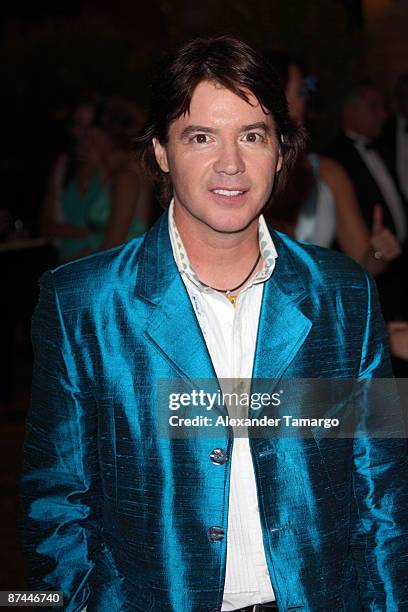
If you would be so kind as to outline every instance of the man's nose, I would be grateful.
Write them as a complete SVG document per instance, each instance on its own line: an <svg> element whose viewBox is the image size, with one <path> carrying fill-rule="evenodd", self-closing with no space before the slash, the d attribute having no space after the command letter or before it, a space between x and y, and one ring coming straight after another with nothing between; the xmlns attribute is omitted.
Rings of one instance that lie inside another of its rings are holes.
<svg viewBox="0 0 408 612"><path fill-rule="evenodd" d="M238 143L234 142L232 143L225 143L220 147L217 159L214 165L215 172L220 173L224 173L230 175L241 173L245 171L245 164Z"/></svg>

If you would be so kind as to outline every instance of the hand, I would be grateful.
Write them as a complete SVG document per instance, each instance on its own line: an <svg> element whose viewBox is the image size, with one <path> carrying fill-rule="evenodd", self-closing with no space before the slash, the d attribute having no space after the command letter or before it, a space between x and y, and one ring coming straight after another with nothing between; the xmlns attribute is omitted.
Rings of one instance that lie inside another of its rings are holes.
<svg viewBox="0 0 408 612"><path fill-rule="evenodd" d="M377 204L374 206L372 232L370 239L371 245L375 253L379 254L378 259L381 259L387 262L390 262L401 254L401 249L397 238L391 231L383 226L383 214L381 205Z"/></svg>
<svg viewBox="0 0 408 612"><path fill-rule="evenodd" d="M408 360L408 322L396 321L390 321L387 326L389 335L391 352L393 355L402 359Z"/></svg>

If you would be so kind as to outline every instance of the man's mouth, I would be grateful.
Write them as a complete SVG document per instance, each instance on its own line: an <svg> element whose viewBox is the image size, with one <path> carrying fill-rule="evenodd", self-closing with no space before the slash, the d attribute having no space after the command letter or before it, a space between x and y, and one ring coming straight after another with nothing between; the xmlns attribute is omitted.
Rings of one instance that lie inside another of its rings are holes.
<svg viewBox="0 0 408 612"><path fill-rule="evenodd" d="M246 190L242 190L224 189L213 189L210 191L219 195L230 197L238 196L244 194Z"/></svg>

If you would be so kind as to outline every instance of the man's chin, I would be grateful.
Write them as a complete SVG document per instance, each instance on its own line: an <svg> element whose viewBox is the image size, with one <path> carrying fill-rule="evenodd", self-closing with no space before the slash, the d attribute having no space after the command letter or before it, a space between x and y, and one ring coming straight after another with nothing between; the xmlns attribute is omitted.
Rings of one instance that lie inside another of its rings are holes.
<svg viewBox="0 0 408 612"><path fill-rule="evenodd" d="M230 234L239 233L244 231L248 229L253 223L257 222L260 212L254 217L243 219L229 219L223 220L219 218L215 220L206 220L206 225L214 231L221 234Z"/></svg>
<svg viewBox="0 0 408 612"><path fill-rule="evenodd" d="M176 221L178 221L187 227L192 224L203 229L207 228L221 234L231 234L243 232L255 222L257 223L261 210L254 212L254 208L250 211L246 208L224 210L219 207L212 210L205 210L205 205L200 210L194 211L186 207L181 204L175 203L175 215ZM177 212L183 212L180 218Z"/></svg>

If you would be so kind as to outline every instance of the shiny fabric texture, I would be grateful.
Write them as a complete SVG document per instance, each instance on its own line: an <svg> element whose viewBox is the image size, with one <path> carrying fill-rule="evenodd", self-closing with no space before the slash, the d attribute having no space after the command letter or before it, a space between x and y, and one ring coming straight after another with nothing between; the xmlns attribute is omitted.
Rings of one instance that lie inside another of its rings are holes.
<svg viewBox="0 0 408 612"><path fill-rule="evenodd" d="M157 403L158 378L215 378L215 374L195 314L173 258L165 213L147 234L118 247L60 267L42 276L40 300L33 319L32 335L35 354L32 403L27 420L22 475L20 481L23 541L29 563L30 589L63 590L65 611L110 612L120 611L203 612L221 608L226 558L226 539L210 541L207 529L217 525L227 531L230 462L218 466L209 459L213 448L222 448L230 455L233 442L221 428L219 437L171 440L158 437L158 412L168 408ZM256 479L266 557L279 609L315 612L357 612L362 608L374 612L408 611L408 507L407 462L404 439L250 439ZM254 365L254 378L390 377L391 370L386 349L384 328L372 280L357 264L337 253L296 242L277 232L271 233L279 255L273 276L265 283Z"/></svg>

